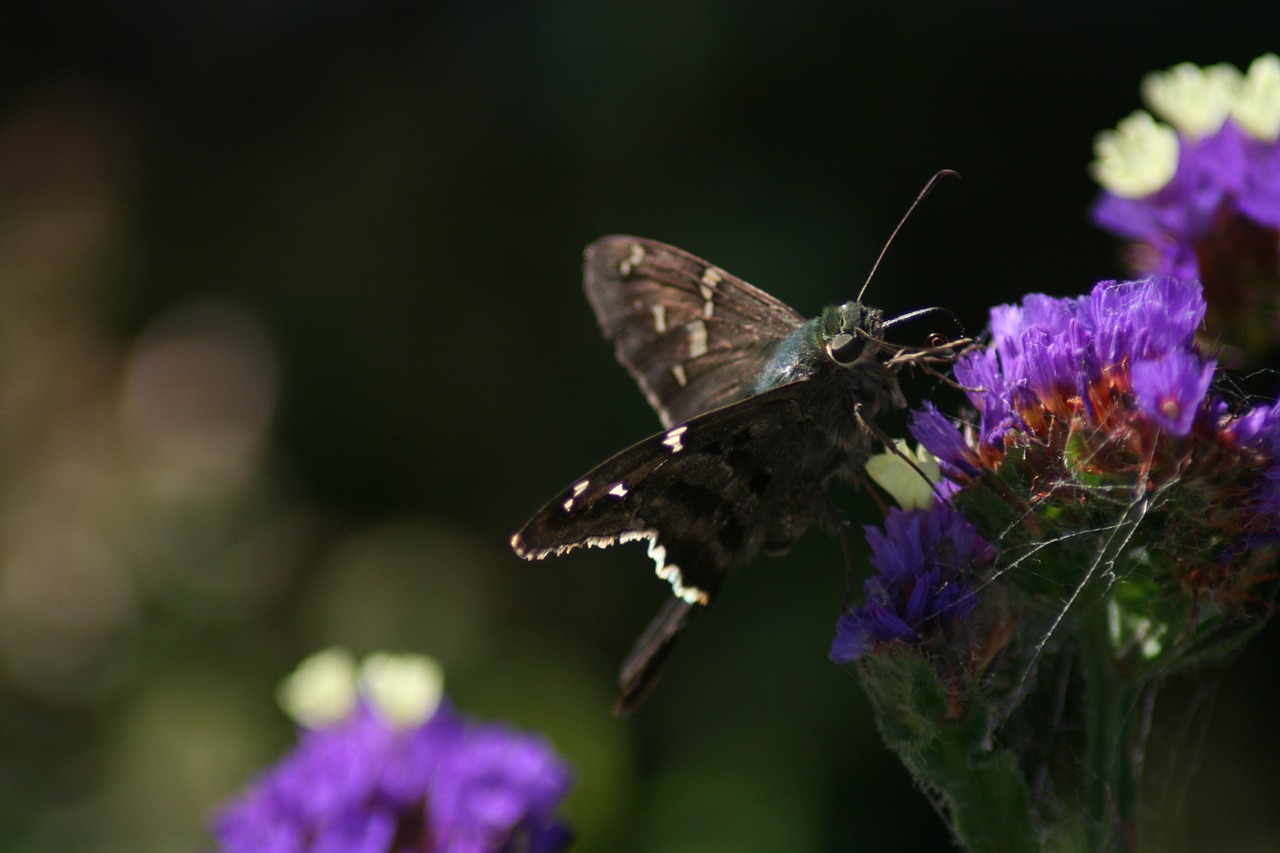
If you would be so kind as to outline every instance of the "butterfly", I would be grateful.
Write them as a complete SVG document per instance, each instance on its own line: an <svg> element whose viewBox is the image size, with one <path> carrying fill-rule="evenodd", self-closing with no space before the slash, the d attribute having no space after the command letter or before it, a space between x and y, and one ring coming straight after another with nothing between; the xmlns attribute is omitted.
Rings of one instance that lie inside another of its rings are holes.
<svg viewBox="0 0 1280 853"><path fill-rule="evenodd" d="M902 364L951 358L958 341L934 339L921 348L891 344L885 338L900 322L942 309L927 309L893 320L856 300L830 307L809 321L784 303L718 267L673 246L637 237L617 235L600 238L585 249L584 286L600 327L658 415L664 429L593 468L545 506L509 542L523 559L538 560L582 547L605 547L632 541L645 541L659 577L669 582L673 594L641 634L623 664L615 714L635 710L655 684L662 663L692 618L712 602L728 574L760 553L783 554L817 521L840 530L841 521L825 489L836 478L857 482L880 434L874 423L881 412L906 407L896 374Z"/></svg>

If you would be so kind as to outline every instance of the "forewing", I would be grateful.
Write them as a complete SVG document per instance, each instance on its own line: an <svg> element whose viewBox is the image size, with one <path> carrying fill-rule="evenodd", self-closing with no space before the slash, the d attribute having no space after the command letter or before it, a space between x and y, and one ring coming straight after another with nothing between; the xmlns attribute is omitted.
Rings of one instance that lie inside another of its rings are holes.
<svg viewBox="0 0 1280 853"><path fill-rule="evenodd" d="M770 452L802 419L795 385L778 388L711 412L643 440L590 471L537 513L511 541L512 548L524 559L540 559L581 547L606 547L628 541L646 540L658 575L671 583L674 594L692 604L708 604L728 572L757 553L766 534L765 517L777 454Z"/></svg>
<svg viewBox="0 0 1280 853"><path fill-rule="evenodd" d="M719 268L675 247L636 237L615 235L601 238L586 248L584 264L584 288L606 338L614 343L618 360L629 370L666 428L750 395L766 363L781 342L806 320L784 303Z"/></svg>

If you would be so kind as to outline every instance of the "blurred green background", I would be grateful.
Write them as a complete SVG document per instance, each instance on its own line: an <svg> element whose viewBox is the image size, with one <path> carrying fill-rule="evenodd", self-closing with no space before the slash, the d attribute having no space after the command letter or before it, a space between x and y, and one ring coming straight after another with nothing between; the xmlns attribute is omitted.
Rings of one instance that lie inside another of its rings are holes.
<svg viewBox="0 0 1280 853"><path fill-rule="evenodd" d="M959 169L906 226L868 296L889 313L940 303L980 330L988 306L1034 290L1071 295L1120 272L1115 244L1088 225L1090 140L1137 107L1140 75L1181 61L1246 63L1280 44L1276 3L1071 3L790 3L672 2L421 3L398 0L229 0L218 3L9 1L0 8L0 850L179 851L207 845L207 815L292 743L292 730L272 702L274 684L308 653L329 645L432 653L446 665L449 692L464 711L545 731L580 773L568 810L584 851L940 850L948 845L940 820L878 740L855 679L825 659L845 580L838 545L815 532L786 559L758 559L681 644L649 705L629 721L608 716L618 661L666 593L639 545L527 565L506 551L509 533L580 473L658 424L598 333L579 286L580 248L600 234L624 231L675 243L761 285L807 314L853 296L896 218L935 169ZM1155 850L1280 850L1275 658L1280 646L1269 630L1227 671L1171 686L1156 712L1148 838ZM874 521L874 506L846 490L838 498L854 521ZM1190 786L1175 785L1164 761L1199 772Z"/></svg>

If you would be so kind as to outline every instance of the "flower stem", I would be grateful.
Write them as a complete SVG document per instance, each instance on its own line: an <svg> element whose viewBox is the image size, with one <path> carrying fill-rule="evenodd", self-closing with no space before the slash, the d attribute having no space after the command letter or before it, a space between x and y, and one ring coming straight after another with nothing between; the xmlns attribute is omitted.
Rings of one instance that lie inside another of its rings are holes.
<svg viewBox="0 0 1280 853"><path fill-rule="evenodd" d="M1025 782L1014 754L1004 749L976 757L960 739L943 737L936 741L924 762L928 766L915 768L917 777L937 788L946 802L957 838L969 853L1027 853L1041 850L1038 835L1032 823L1030 805Z"/></svg>
<svg viewBox="0 0 1280 853"><path fill-rule="evenodd" d="M1104 621L1099 620L1082 632L1082 662L1085 686L1085 753L1081 784L1082 808L1089 850L1118 853L1137 849L1136 812L1140 774L1138 734L1140 728L1138 708L1142 690L1136 680L1125 676L1118 667Z"/></svg>
<svg viewBox="0 0 1280 853"><path fill-rule="evenodd" d="M971 853L1038 853L1042 850L1032 812L1030 794L1016 754L1011 750L992 746L990 709L980 698L964 706L953 701L957 695L974 695L972 690L958 689L954 682L940 680L931 663L912 649L900 648L861 660L859 675L876 711L877 722L886 742L898 755L921 787L939 796L958 843Z"/></svg>

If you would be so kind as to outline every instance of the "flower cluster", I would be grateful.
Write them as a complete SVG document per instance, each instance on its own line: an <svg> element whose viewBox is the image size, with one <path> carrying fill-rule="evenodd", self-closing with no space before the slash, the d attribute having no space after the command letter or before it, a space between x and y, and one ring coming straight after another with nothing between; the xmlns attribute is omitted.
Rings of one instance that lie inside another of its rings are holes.
<svg viewBox="0 0 1280 853"><path fill-rule="evenodd" d="M1139 457L1160 434L1186 438L1197 418L1210 417L1210 410L1202 405L1216 364L1197 350L1193 338L1206 310L1198 284L1159 276L1136 282L1101 282L1088 297L1058 299L1032 293L1019 305L1001 305L990 312L991 346L961 359L954 368L957 381L972 389L968 396L981 415L978 447L998 454L1012 433L1034 436L1043 443L1054 427L1074 428L1086 440L1111 440L1110 434L1099 434L1097 427L1124 421L1128 438L1141 443L1134 449ZM936 411L922 413L915 435L954 469L974 471L984 463L952 441L940 441Z"/></svg>
<svg viewBox="0 0 1280 853"><path fill-rule="evenodd" d="M864 529L872 551L871 562L880 572L865 582L865 604L840 617L830 655L833 660L842 664L858 659L885 643L923 644L932 640L946 642L978 603L973 584L994 556L994 550L959 513L944 504L931 509L892 510L886 519L883 532L871 525Z"/></svg>
<svg viewBox="0 0 1280 853"><path fill-rule="evenodd" d="M956 836L980 850L987 838L1018 839L1006 849L1038 849L1049 825L1074 849L1128 849L1136 835L1137 798L1143 697L1170 672L1222 657L1266 622L1249 603L1264 598L1280 537L1280 403L1238 412L1211 387L1217 365L1194 340L1206 309L1199 284L1163 276L1136 281L1099 283L1088 296L1064 299L1035 295L991 311L989 346L962 356L953 369L974 410L973 422L961 430L930 403L914 414L910 429L947 478L934 490L931 507L890 512L883 531L867 529L877 574L865 583L866 601L840 619L830 655L839 663L855 662L883 736L921 785L935 792ZM1037 715L1046 702L1084 721L1084 751ZM1078 822L1062 821L1068 799L1081 803ZM1082 774L1056 771L1084 764Z"/></svg>
<svg viewBox="0 0 1280 853"><path fill-rule="evenodd" d="M1239 414L1210 390L1217 366L1194 339L1207 309L1198 283L1157 275L1140 281L1099 283L1088 296L1059 299L1037 294L991 311L989 346L965 355L953 368L976 413L976 423L962 432L929 402L912 417L911 431L948 479L937 489L952 505L912 500L917 509L890 512L883 532L867 528L877 574L865 583L866 602L840 619L831 657L840 662L856 661L888 642L944 648L981 598L1000 599L1010 584L1028 630L1045 623L1070 634L1073 620L1060 618L1064 607L1086 590L1112 608L1111 620L1141 629L1115 641L1151 659L1158 647L1143 640L1176 627L1184 637L1207 638L1230 621L1272 557L1267 547L1280 540L1280 403ZM1002 645L1003 616L987 621L993 637L968 636L973 649L952 649L951 659L986 660L986 652ZM990 542L999 542L999 562L1006 567L1034 558L1036 571L988 572L997 555ZM1044 619L1029 618L1038 607Z"/></svg>
<svg viewBox="0 0 1280 853"><path fill-rule="evenodd" d="M345 653L329 651L308 661L282 691L282 701L304 725L297 748L215 817L215 833L224 851L346 853L553 851L566 848L571 836L554 815L571 784L569 768L543 739L495 725L467 721L441 699L437 666L424 658L369 658L359 679L354 678L354 664Z"/></svg>
<svg viewBox="0 0 1280 853"><path fill-rule="evenodd" d="M961 358L954 371L978 414L977 427L962 435L935 407L927 406L913 418L912 432L940 461L943 470L960 488L954 499L987 534L1000 538L1005 560L1041 549L1044 537L1076 530L1059 548L1073 541L1095 551L1101 538L1118 543L1103 561L1112 567L1105 577L1057 577L1044 589L1056 601L1087 580L1113 587L1118 581L1150 588L1149 598L1190 604L1203 619L1205 604L1238 602L1268 556L1258 549L1280 538L1280 410L1269 406L1238 415L1210 389L1216 365L1194 342L1206 309L1199 284L1155 275L1139 282L1101 282L1090 295L1067 300L1031 294L1019 305L992 309L990 347Z"/></svg>
<svg viewBox="0 0 1280 853"><path fill-rule="evenodd" d="M1251 406L1240 388L1216 383L1220 364L1280 347L1280 57L1267 54L1242 74L1233 67L1182 65L1144 80L1143 94L1156 115L1138 112L1098 138L1093 173L1105 190L1093 210L1095 221L1130 241L1137 281L1103 281L1085 296L1061 299L1037 294L991 311L987 343L959 357L952 372L971 404L959 427L929 402L913 414L910 430L937 466L904 451L867 465L866 473L908 509L889 513L883 531L867 528L877 574L865 583L866 601L839 620L831 657L855 666L885 740L923 788L933 792L957 839L972 849L1136 849L1145 714L1155 689L1169 673L1223 658L1264 625L1277 593L1275 561L1280 552L1280 402ZM945 479L924 488L921 475L932 466Z"/></svg>
<svg viewBox="0 0 1280 853"><path fill-rule="evenodd" d="M1091 212L1097 225L1133 242L1129 265L1138 273L1162 273L1203 282L1210 305L1209 330L1255 356L1280 341L1276 299L1280 273L1280 58L1270 53L1254 61L1245 75L1229 64L1202 68L1187 63L1146 76L1142 86L1144 99L1164 124L1140 110L1096 138L1092 174L1105 190Z"/></svg>

